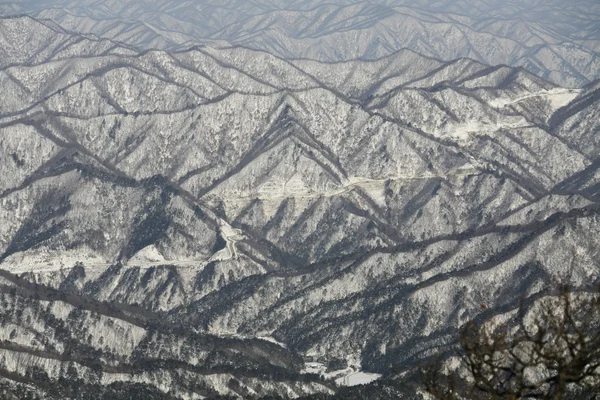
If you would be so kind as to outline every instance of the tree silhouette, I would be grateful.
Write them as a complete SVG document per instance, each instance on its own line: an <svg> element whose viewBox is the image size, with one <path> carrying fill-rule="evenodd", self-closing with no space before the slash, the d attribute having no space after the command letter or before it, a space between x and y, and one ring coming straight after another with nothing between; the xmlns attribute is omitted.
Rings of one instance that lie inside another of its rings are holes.
<svg viewBox="0 0 600 400"><path fill-rule="evenodd" d="M480 325L470 322L462 329L460 337L460 367L450 370L440 357L421 369L423 389L432 397L439 400L478 399L510 400L523 399L596 399L600 394L600 291L575 291L568 287L561 287L557 293L540 298L526 308L522 300L519 310L517 322L512 324L489 321Z"/></svg>

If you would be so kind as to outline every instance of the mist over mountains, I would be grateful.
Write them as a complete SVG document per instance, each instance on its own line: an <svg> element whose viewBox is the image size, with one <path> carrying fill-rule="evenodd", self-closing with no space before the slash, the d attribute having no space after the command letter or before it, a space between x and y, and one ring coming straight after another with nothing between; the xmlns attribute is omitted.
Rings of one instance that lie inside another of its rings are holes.
<svg viewBox="0 0 600 400"><path fill-rule="evenodd" d="M0 3L0 89L0 316L0 390L17 398L53 399L78 398L257 398L270 395L287 398L336 393L358 370L383 380L411 370L417 362L454 345L456 329L470 319L507 315L518 307L520 297L535 299L545 282L569 278L575 285L598 277L600 193L600 83L598 79L598 4L592 1L566 2L293 2L22 2Z"/></svg>
<svg viewBox="0 0 600 400"><path fill-rule="evenodd" d="M105 2L61 0L57 1L11 1L0 3L0 14L10 15L27 13L38 18L52 20L68 30L120 41L141 49L185 49L197 44L242 46L265 51L284 58L304 58L333 62L357 59L377 59L407 48L423 55L446 60L468 57L489 65L505 64L524 67L535 74L564 86L578 87L600 77L600 62L598 58L600 39L600 5L594 0L507 1L453 0L435 1L411 0L363 1L359 0L309 1L252 1L240 0L218 1L151 1L133 0Z"/></svg>

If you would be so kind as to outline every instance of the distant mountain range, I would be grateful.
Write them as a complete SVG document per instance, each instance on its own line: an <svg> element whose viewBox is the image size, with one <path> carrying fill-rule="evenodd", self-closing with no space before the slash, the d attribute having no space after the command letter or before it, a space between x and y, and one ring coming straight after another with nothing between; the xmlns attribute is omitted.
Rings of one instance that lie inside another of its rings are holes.
<svg viewBox="0 0 600 400"><path fill-rule="evenodd" d="M521 66L542 77L563 86L580 87L600 77L600 3L594 0L563 1L559 0L514 0L510 1L450 0L439 1L407 0L368 1L364 0L250 1L245 0L161 1L128 0L107 2L62 0L56 1L36 1L11 1L0 3L0 14L11 15L23 13L55 21L68 30L111 39L143 49L183 50L197 44L224 45L231 44L265 51L284 58L306 58L332 62L359 59L377 59L406 48L424 55L445 60L468 57L489 65Z"/></svg>
<svg viewBox="0 0 600 400"><path fill-rule="evenodd" d="M380 29L389 18L420 19L420 24L458 29L458 15L444 17L453 22L422 21L438 12L433 6L400 16L401 4L366 7L363 3L320 6L302 1L293 6L312 18L289 17L296 36L318 41L326 50L331 39L359 52L338 57L368 56L375 59L334 62L324 51L322 60L290 59L236 45L185 45L164 39L166 51L141 49L170 36L161 34L138 43L123 36L132 16L186 29L166 16L207 20L198 26L217 38L254 47L249 39L281 31L285 15L296 11L265 8L263 16L236 16L234 2L212 9L216 15L230 8L231 16L212 19L206 12L191 13L195 3L166 4L145 15L133 6L120 10L112 3L91 3L70 12L90 16L59 18L66 11L45 9L44 3L22 2L1 6L16 14L39 6L38 16L0 17L0 286L0 389L42 398L74 398L73 387L94 398L109 393L135 393L142 398L195 398L228 395L244 398L274 395L293 398L318 393L336 393L334 379L356 369L390 378L454 342L456 328L471 318L488 318L515 310L521 296L533 298L545 282L566 277L579 284L598 275L600 226L600 80L577 88L561 87L530 72L533 67L490 66L470 57L445 61L396 46L357 50L339 34L355 36L358 27ZM565 46L594 56L591 21L588 39L559 28L552 35L572 36L570 44L545 42L540 49ZM503 32L497 23L477 25L487 13L464 7L465 32ZM549 63L543 75L580 85L594 78L596 71L583 78ZM108 31L108 10L120 16ZM259 6L241 1L239 13ZM328 381L315 375L329 367ZM301 56L302 45L285 47ZM257 28L246 35L240 24ZM465 56L476 54L474 42ZM357 17L344 17L336 8Z"/></svg>

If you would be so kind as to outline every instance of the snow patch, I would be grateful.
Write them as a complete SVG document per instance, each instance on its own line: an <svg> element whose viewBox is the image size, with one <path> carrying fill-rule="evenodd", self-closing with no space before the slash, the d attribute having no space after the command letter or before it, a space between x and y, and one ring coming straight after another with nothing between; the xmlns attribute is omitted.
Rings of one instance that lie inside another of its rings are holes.
<svg viewBox="0 0 600 400"><path fill-rule="evenodd" d="M324 378L329 380L334 379L336 384L339 386L353 386L367 384L380 379L382 375L374 373L369 373L359 370L354 365L344 369L330 372L327 372L327 368L324 364L317 362L307 362L304 369L300 372L306 374L315 374L320 375Z"/></svg>
<svg viewBox="0 0 600 400"><path fill-rule="evenodd" d="M327 369L325 365L321 363L315 362L308 362L306 363L305 364L305 368L301 370L301 373L306 374L312 374L325 375L326 369Z"/></svg>
<svg viewBox="0 0 600 400"><path fill-rule="evenodd" d="M132 257L130 261L131 263L146 262L152 262L150 263L159 262L164 262L165 259L158 249L153 245L151 245L144 248L137 253Z"/></svg>
<svg viewBox="0 0 600 400"><path fill-rule="evenodd" d="M576 98L582 91L581 89L570 89L557 88L549 90L544 90L528 95L520 97L516 99L500 98L489 102L490 106L497 108L502 108L522 101L528 99L536 97L542 97L549 101L553 110L556 110L568 104Z"/></svg>
<svg viewBox="0 0 600 400"><path fill-rule="evenodd" d="M278 341L272 337L270 336L260 336L256 338L273 343L283 348L287 348L287 345L284 343Z"/></svg>
<svg viewBox="0 0 600 400"><path fill-rule="evenodd" d="M27 272L37 273L58 271L63 270L69 270L74 267L77 263L82 263L84 267L91 265L109 265L106 260L96 255L88 246L84 246L76 250L69 250L55 251L44 248L31 251L15 253L2 262L2 268L16 274Z"/></svg>
<svg viewBox="0 0 600 400"><path fill-rule="evenodd" d="M237 242L245 239L243 232L239 229L234 228L225 221L219 218L219 225L220 233L226 243L226 247L216 253L211 257L209 261L221 261L238 258L236 247Z"/></svg>
<svg viewBox="0 0 600 400"><path fill-rule="evenodd" d="M368 384L381 378L380 374L361 372L363 371L358 371L335 380L336 384L340 386L355 386L359 385Z"/></svg>

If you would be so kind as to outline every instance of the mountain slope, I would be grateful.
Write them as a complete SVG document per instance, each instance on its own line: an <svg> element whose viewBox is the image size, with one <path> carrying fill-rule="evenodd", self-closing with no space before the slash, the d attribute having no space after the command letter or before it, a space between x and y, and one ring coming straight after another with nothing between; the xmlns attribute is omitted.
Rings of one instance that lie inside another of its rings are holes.
<svg viewBox="0 0 600 400"><path fill-rule="evenodd" d="M85 382L93 392L118 381L185 398L223 394L238 396L280 394L290 397L335 390L331 382L303 372L305 361L338 364L341 358L352 367L382 374L409 367L433 350L453 342L453 329L481 312L480 303L489 305L482 317L514 311L520 295L535 296L543 282L569 275L575 284L597 276L598 182L595 135L598 128L598 82L577 90L559 87L520 68L485 65L469 58L443 62L405 50L377 60L327 64L311 60L288 61L262 52L237 47L135 52L117 44L70 34L27 17L0 18L0 37L14 42L15 27L41 33L28 39L29 46L6 51L0 78L7 93L0 104L0 248L2 305L5 309L0 373L10 385L28 382L47 395L62 382Z"/></svg>
<svg viewBox="0 0 600 400"><path fill-rule="evenodd" d="M456 0L429 2L406 0L383 1L339 0L324 3L317 1L294 1L276 2L231 0L226 2L202 1L173 1L156 3L137 0L102 3L89 1L29 2L6 2L0 6L0 13L7 15L25 13L56 22L70 30L118 41L143 49L175 50L202 44L223 46L227 43L266 51L284 58L307 58L331 62L358 59L374 59L392 54L405 47L421 54L444 60L468 57L490 65L504 64L523 67L536 74L564 86L580 87L600 77L598 53L600 38L599 20L600 10L597 2L590 0L567 3L558 0L544 1L477 2Z"/></svg>

